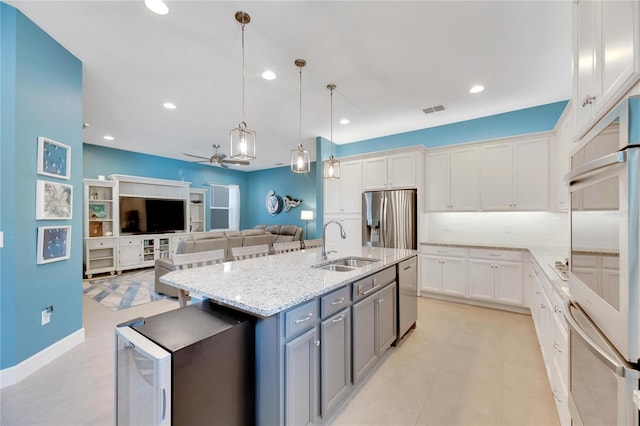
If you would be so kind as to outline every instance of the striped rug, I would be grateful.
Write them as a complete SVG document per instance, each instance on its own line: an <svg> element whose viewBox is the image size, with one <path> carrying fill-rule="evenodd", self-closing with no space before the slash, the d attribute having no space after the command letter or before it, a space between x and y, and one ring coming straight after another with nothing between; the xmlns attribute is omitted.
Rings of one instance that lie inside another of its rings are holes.
<svg viewBox="0 0 640 426"><path fill-rule="evenodd" d="M129 307L151 302L168 297L157 293L153 290L154 284L154 268L124 272L120 275L107 275L91 279L83 279L83 293L94 300L113 311L129 308Z"/></svg>

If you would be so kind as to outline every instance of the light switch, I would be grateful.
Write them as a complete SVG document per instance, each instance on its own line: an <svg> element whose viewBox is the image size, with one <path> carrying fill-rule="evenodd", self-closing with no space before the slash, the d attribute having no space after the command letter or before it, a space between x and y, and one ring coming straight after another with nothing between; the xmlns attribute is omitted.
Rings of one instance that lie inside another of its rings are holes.
<svg viewBox="0 0 640 426"><path fill-rule="evenodd" d="M4 232L0 231L0 248L4 247L3 246L3 233Z"/></svg>

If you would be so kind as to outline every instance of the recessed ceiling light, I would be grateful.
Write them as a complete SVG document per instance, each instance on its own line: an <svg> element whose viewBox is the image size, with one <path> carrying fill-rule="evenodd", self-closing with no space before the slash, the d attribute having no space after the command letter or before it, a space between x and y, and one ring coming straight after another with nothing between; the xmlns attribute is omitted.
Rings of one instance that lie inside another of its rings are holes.
<svg viewBox="0 0 640 426"><path fill-rule="evenodd" d="M480 85L474 85L469 91L470 93L474 94L482 92L485 88L484 86Z"/></svg>
<svg viewBox="0 0 640 426"><path fill-rule="evenodd" d="M176 105L170 102L166 102L163 104L164 108L169 109L171 110L176 109Z"/></svg>
<svg viewBox="0 0 640 426"><path fill-rule="evenodd" d="M339 123L345 125L350 123L350 120L349 120L345 118L344 118L340 120Z"/></svg>
<svg viewBox="0 0 640 426"><path fill-rule="evenodd" d="M268 80L273 80L276 78L276 74L272 71L268 70L265 70L261 75L263 79Z"/></svg>
<svg viewBox="0 0 640 426"><path fill-rule="evenodd" d="M114 137L110 135L106 135L103 137L105 140L112 141L114 140Z"/></svg>
<svg viewBox="0 0 640 426"><path fill-rule="evenodd" d="M145 4L147 8L151 10L153 12L160 15L164 15L168 14L169 10L167 6L164 2L163 0L145 0Z"/></svg>

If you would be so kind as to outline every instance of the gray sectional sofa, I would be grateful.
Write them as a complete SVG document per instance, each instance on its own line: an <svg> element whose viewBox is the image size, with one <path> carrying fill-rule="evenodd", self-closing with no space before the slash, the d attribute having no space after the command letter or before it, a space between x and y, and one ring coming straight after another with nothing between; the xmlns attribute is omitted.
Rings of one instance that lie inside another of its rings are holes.
<svg viewBox="0 0 640 426"><path fill-rule="evenodd" d="M253 229L238 231L210 232L194 233L180 242L175 252L177 254L191 253L221 249L225 250L225 260L233 260L231 248L267 244L273 250L273 242L298 241L302 239L302 228L292 225L259 225ZM155 291L173 297L177 297L177 289L159 282L159 278L175 269L171 258L163 258L155 260Z"/></svg>

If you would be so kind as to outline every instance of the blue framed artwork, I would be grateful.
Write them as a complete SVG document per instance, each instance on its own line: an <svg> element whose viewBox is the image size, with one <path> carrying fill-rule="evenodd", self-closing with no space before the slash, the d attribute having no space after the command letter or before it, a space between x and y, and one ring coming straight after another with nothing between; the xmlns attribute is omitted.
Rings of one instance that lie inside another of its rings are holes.
<svg viewBox="0 0 640 426"><path fill-rule="evenodd" d="M71 147L44 137L38 137L38 158L37 173L43 175L66 179L70 179L71 159Z"/></svg>
<svg viewBox="0 0 640 426"><path fill-rule="evenodd" d="M37 264L43 264L65 260L70 258L71 234L71 226L45 226L43 227L38 227L38 233Z"/></svg>

